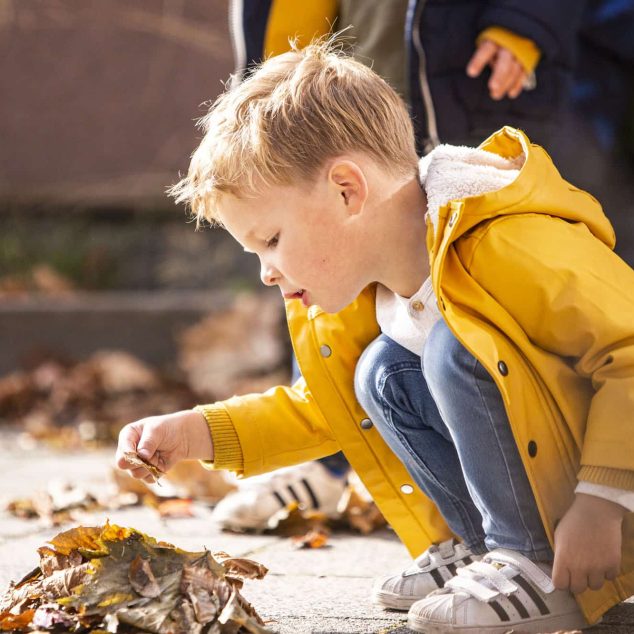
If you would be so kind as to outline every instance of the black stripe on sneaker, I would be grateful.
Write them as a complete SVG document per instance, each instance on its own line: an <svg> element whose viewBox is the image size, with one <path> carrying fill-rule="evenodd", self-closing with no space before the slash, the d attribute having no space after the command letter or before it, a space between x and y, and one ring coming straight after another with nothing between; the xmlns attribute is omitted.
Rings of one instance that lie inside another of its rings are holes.
<svg viewBox="0 0 634 634"><path fill-rule="evenodd" d="M519 614L521 618L525 619L529 618L529 614L527 610L520 600L519 600L517 596L513 595L508 595L507 598Z"/></svg>
<svg viewBox="0 0 634 634"><path fill-rule="evenodd" d="M304 486L311 500L312 505L315 510L319 509L320 505L318 500L312 488L307 480L304 478L300 481Z"/></svg>
<svg viewBox="0 0 634 634"><path fill-rule="evenodd" d="M487 603L497 614L501 621L510 621L510 618L508 614L504 609L497 601L491 601Z"/></svg>
<svg viewBox="0 0 634 634"><path fill-rule="evenodd" d="M521 575L517 575L511 579L515 582L525 591L535 604L539 610L541 615L545 615L550 613L548 607L535 590Z"/></svg>
<svg viewBox="0 0 634 634"><path fill-rule="evenodd" d="M473 563L473 558L472 560L471 556L467 555L468 556L463 557L461 561L466 562L465 565L469 565L467 564Z"/></svg>
<svg viewBox="0 0 634 634"><path fill-rule="evenodd" d="M449 571L451 575L451 576L455 576L457 573L457 569L455 564L453 563L449 563L451 564L447 564L446 567Z"/></svg>
<svg viewBox="0 0 634 634"><path fill-rule="evenodd" d="M272 493L278 501L281 507L281 508L285 508L287 505L283 497L277 491L273 491Z"/></svg>
<svg viewBox="0 0 634 634"><path fill-rule="evenodd" d="M444 587L445 581L442 576L438 570L439 569L432 569L428 572L432 577L438 588L440 588Z"/></svg>
<svg viewBox="0 0 634 634"><path fill-rule="evenodd" d="M287 488L292 497L292 499L298 503L302 503L299 497L293 488L291 484L287 485Z"/></svg>

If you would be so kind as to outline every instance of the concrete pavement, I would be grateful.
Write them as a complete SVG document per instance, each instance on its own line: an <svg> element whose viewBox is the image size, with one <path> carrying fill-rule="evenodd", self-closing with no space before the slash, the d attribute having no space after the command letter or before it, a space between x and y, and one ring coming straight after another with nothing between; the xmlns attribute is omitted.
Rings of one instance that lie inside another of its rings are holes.
<svg viewBox="0 0 634 634"><path fill-rule="evenodd" d="M407 552L390 530L384 530L365 537L340 533L332 535L327 548L315 550L295 550L289 538L266 535L239 535L222 532L210 519L210 510L202 505L195 507L196 517L186 519L160 519L153 509L140 507L89 514L82 523L89 525L103 523L108 517L112 523L131 527L189 550L223 550L234 556L249 557L267 566L270 571L263 581L247 581L243 593L272 629L283 634L324 633L407 633L405 613L385 612L372 606L369 597L373 578L406 565L409 560ZM113 456L112 450L89 453L55 453L43 448L20 447L15 437L3 433L0 437L0 495L3 501L44 489L51 479L62 479L89 484L105 481ZM19 520L1 511L0 518L0 591L4 592L9 581L18 579L38 564L37 548L55 534L73 525L47 529L35 521ZM598 634L634 634L634 603L618 605L602 624L587 631Z"/></svg>

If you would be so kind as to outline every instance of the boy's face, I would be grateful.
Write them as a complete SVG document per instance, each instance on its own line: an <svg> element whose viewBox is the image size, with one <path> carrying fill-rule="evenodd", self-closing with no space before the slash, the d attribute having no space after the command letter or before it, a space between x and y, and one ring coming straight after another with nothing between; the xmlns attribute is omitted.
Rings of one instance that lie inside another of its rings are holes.
<svg viewBox="0 0 634 634"><path fill-rule="evenodd" d="M255 198L237 198L227 194L220 202L218 216L223 225L247 252L254 253L260 258L262 282L267 285L278 285L285 298L298 298L306 305L317 304L327 312L337 312L352 302L370 281L364 257L364 246L361 216L365 195L353 182L356 175L350 176L346 170L350 167L343 163L343 169L338 172L332 169L325 171L310 187L292 186L271 186Z"/></svg>

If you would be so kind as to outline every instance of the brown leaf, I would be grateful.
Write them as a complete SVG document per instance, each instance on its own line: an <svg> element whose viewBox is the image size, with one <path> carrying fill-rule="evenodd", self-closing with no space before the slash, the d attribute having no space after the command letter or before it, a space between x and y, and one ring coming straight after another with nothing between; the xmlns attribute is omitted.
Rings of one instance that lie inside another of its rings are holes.
<svg viewBox="0 0 634 634"><path fill-rule="evenodd" d="M80 565L83 561L81 554L76 550L71 551L68 555L62 555L47 547L43 547L38 550L40 557L40 568L44 576L48 577L54 572L60 570Z"/></svg>
<svg viewBox="0 0 634 634"><path fill-rule="evenodd" d="M349 526L354 529L365 535L373 532L385 526L386 522L384 518L373 501L364 499L352 486L346 488L340 502L340 509L343 508L343 517Z"/></svg>
<svg viewBox="0 0 634 634"><path fill-rule="evenodd" d="M88 578L91 572L91 567L90 562L77 566L56 571L41 580L38 585L38 591L45 595L52 601L71 596L76 588L81 586Z"/></svg>
<svg viewBox="0 0 634 634"><path fill-rule="evenodd" d="M169 470L165 477L176 489L180 496L193 498L197 500L213 503L218 501L230 492L237 488L235 484L229 481L224 471L210 471L203 468L198 461L185 460L177 463Z"/></svg>
<svg viewBox="0 0 634 634"><path fill-rule="evenodd" d="M240 625L253 634L271 634L271 631L263 627L263 623L259 617L255 614L249 615L249 608L253 608L245 601L241 602L238 593L234 592L231 596L227 604L218 618L218 620L222 625L232 621Z"/></svg>
<svg viewBox="0 0 634 634"><path fill-rule="evenodd" d="M209 569L192 566L184 566L181 584L181 590L189 599L192 605L198 622L202 624L208 623L214 619L230 597L232 590L228 583L214 575Z"/></svg>
<svg viewBox="0 0 634 634"><path fill-rule="evenodd" d="M305 534L307 531L313 528L323 527L327 521L327 516L323 513L301 509L297 502L291 502L286 507L281 509L272 516L269 520L269 531L275 534L286 536L296 536Z"/></svg>
<svg viewBox="0 0 634 634"><path fill-rule="evenodd" d="M284 379L288 380L282 306L273 296L246 294L237 295L231 306L223 310L218 310L201 321L186 329L179 337L179 365L185 373L192 388L209 400L219 400L235 394L261 390L246 389L248 384L264 377L267 384L264 389L276 384L268 375L284 365Z"/></svg>
<svg viewBox="0 0 634 634"><path fill-rule="evenodd" d="M309 532L302 536L297 536L292 538L294 545L297 549L317 549L327 546L328 538L328 534L325 530L313 529L309 531Z"/></svg>
<svg viewBox="0 0 634 634"><path fill-rule="evenodd" d="M98 376L102 387L106 394L114 394L131 391L150 391L158 388L160 383L156 373L146 364L139 359L126 352L119 350L103 350L96 353L86 362Z"/></svg>
<svg viewBox="0 0 634 634"><path fill-rule="evenodd" d="M142 459L137 453L133 452L125 452L124 457L128 463L136 467L142 467L146 469L155 480L156 483L158 483L160 477L164 475L158 468Z"/></svg>
<svg viewBox="0 0 634 634"><path fill-rule="evenodd" d="M223 566L228 574L236 576L242 579L262 579L268 572L268 568L261 564L252 560L245 558L233 558L223 552L218 552L213 555Z"/></svg>
<svg viewBox="0 0 634 634"><path fill-rule="evenodd" d="M157 597L162 592L152 571L149 561L137 555L130 565L129 576L130 583L135 591L141 596L151 598Z"/></svg>
<svg viewBox="0 0 634 634"><path fill-rule="evenodd" d="M176 498L158 502L157 509L161 518L185 518L194 517L193 503L191 499L180 499Z"/></svg>
<svg viewBox="0 0 634 634"><path fill-rule="evenodd" d="M18 615L13 614L7 611L0 613L0 630L5 631L23 630L29 626L35 613L35 610L31 609L25 611Z"/></svg>

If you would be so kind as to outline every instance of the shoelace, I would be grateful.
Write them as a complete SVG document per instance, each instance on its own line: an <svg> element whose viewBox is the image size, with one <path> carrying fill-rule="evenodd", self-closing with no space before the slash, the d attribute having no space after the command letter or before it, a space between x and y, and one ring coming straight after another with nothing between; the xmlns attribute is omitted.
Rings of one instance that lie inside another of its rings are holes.
<svg viewBox="0 0 634 634"><path fill-rule="evenodd" d="M545 593L554 592L554 586L548 575L535 564L526 558L513 552L499 549L485 556L481 561L477 561L458 569L456 576L445 583L445 589L465 593L483 602L489 602L500 594L508 596L517 591L520 587L510 578L519 574L524 576ZM502 571L506 569L509 573L508 577Z"/></svg>

